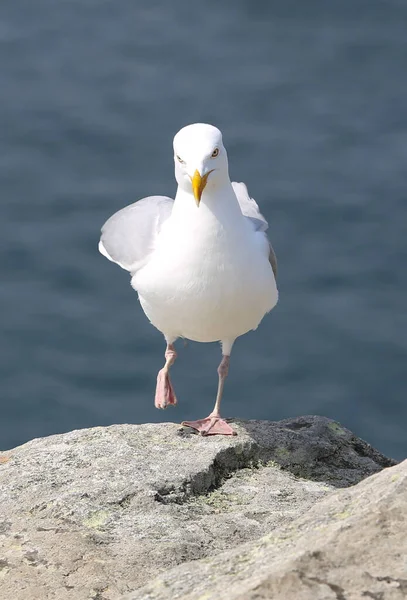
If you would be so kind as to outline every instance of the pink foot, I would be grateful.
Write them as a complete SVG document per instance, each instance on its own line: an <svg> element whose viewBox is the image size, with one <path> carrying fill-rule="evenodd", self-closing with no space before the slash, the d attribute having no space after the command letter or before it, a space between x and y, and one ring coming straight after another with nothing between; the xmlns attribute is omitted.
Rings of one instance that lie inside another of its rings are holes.
<svg viewBox="0 0 407 600"><path fill-rule="evenodd" d="M170 405L176 405L177 401L171 381L168 372L163 368L158 372L157 379L157 383L155 397L155 404L156 408L163 409Z"/></svg>
<svg viewBox="0 0 407 600"><path fill-rule="evenodd" d="M201 435L205 436L212 435L237 435L237 434L226 421L222 419L218 416L209 416L206 418L194 421L186 421L182 422L183 427L184 426L190 427L198 431Z"/></svg>

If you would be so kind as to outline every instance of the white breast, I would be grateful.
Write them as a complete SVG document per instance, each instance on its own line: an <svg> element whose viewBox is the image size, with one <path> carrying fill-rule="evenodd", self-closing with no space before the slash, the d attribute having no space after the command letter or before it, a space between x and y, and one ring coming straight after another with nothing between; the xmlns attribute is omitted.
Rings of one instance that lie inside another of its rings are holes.
<svg viewBox="0 0 407 600"><path fill-rule="evenodd" d="M132 280L132 286L138 291L141 304L152 324L169 337L182 337L201 342L231 340L257 327L264 315L276 305L278 296L275 280L268 258L268 244L263 233L254 231L241 212L237 204L212 207L202 203L198 209L189 199L177 197L172 215L163 228L158 240L156 249L146 266L136 273Z"/></svg>

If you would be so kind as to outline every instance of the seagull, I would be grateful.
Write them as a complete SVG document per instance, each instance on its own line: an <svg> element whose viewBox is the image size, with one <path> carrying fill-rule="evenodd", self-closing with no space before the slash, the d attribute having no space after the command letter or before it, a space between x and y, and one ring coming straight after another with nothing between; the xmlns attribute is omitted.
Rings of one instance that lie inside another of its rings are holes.
<svg viewBox="0 0 407 600"><path fill-rule="evenodd" d="M235 430L221 417L220 407L225 381L228 374L232 348L237 338L258 327L264 316L278 303L278 292L276 284L277 266L276 256L266 234L268 224L254 199L250 198L245 183L230 182L227 155L220 130L212 125L197 123L182 128L174 137L175 178L178 184L175 200L164 196L151 196L140 200L118 211L103 225L99 248L101 254L131 273L132 286L148 319L163 335L166 341L165 364L158 374L155 396L155 407L162 409L178 403L169 372L177 356L174 345L178 337L200 342L221 342L222 359L218 368L218 389L213 411L205 418L181 423L204 435L235 435Z"/></svg>

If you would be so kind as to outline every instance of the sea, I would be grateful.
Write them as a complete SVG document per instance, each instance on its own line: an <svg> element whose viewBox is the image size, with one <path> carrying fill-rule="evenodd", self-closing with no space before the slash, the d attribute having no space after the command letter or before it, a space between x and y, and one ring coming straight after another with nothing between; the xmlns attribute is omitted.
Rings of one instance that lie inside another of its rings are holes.
<svg viewBox="0 0 407 600"><path fill-rule="evenodd" d="M236 340L222 408L226 417L278 420L308 414L324 415L338 421L387 455L400 459L407 456L407 7L405 0L237 0L194 2L190 0L2 0L0 10L0 387L0 449L6 450L36 437L114 423L177 422L206 416L214 404L220 355L219 345L177 342L178 358L171 375L180 404L163 412L153 406L156 373L163 366L165 342L144 315L127 273L101 256L96 250L101 226L111 214L138 199L152 194L175 195L172 138L181 127L192 122L209 122L221 128L228 151L232 180L244 181L269 222L269 234L278 257L280 302L256 331Z"/></svg>

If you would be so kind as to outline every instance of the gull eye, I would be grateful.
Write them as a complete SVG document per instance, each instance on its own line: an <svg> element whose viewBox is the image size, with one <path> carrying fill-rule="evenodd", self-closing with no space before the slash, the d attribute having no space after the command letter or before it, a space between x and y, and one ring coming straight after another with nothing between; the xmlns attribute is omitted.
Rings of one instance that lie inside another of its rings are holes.
<svg viewBox="0 0 407 600"><path fill-rule="evenodd" d="M215 148L211 155L211 158L216 158L219 154L219 149L217 148Z"/></svg>
<svg viewBox="0 0 407 600"><path fill-rule="evenodd" d="M179 163L180 162L181 164L185 164L185 161L181 159L182 158L178 155L176 155L176 157Z"/></svg>

